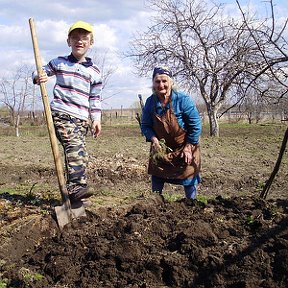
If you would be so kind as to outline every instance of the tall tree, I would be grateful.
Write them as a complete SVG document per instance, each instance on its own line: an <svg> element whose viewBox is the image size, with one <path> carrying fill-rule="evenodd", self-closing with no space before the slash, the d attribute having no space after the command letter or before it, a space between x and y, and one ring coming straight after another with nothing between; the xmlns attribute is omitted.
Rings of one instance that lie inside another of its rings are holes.
<svg viewBox="0 0 288 288"><path fill-rule="evenodd" d="M247 11L242 17L232 18L224 14L223 5L217 4L213 1L179 0L149 0L150 6L156 13L152 25L144 32L137 35L132 41L130 50L127 54L135 60L135 65L141 75L145 75L152 70L154 66L160 63L171 67L174 71L174 76L190 93L194 92L201 95L206 105L209 120L211 136L219 136L218 112L223 105L229 103L231 108L241 101L241 97L235 97L239 91L250 91L264 80L278 77L283 72L284 63L288 61L287 42L283 36L287 29L286 22L280 27L275 24L274 10L271 10L271 17L258 19ZM242 93L242 97L247 97L247 93ZM237 8L236 1L235 9L244 12ZM273 9L272 0L270 8Z"/></svg>

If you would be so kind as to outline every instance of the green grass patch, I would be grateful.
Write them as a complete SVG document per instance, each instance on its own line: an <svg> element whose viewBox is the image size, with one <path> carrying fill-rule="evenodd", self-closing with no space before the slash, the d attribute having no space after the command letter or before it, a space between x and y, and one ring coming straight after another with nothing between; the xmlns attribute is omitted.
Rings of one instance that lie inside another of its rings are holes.
<svg viewBox="0 0 288 288"><path fill-rule="evenodd" d="M174 193L171 193L163 192L162 195L165 200L169 202L173 202L183 199L183 195Z"/></svg>
<svg viewBox="0 0 288 288"><path fill-rule="evenodd" d="M205 205L207 205L208 201L208 197L204 195L200 195L202 194L198 195L197 195L196 199L198 199L196 200L204 204Z"/></svg>

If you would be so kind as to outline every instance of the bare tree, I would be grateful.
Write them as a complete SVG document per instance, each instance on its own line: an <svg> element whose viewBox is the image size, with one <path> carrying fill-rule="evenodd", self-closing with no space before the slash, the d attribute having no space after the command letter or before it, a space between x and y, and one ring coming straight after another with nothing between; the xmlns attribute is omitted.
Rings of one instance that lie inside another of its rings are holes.
<svg viewBox="0 0 288 288"><path fill-rule="evenodd" d="M108 52L108 50L105 50L105 51L101 53L99 52L95 53L93 57L93 60L99 68L102 74L102 89L104 90L105 88L108 84L110 79L115 72L116 72L117 68L111 64L110 66L107 62ZM115 94L108 96L107 97L102 99L104 101L114 96Z"/></svg>
<svg viewBox="0 0 288 288"><path fill-rule="evenodd" d="M262 89L260 84L264 80L270 79L284 73L283 66L288 61L287 48L287 42L283 36L286 31L286 21L282 27L278 27L275 22L274 11L271 9L271 17L260 20L248 13L241 18L229 18L223 14L223 6L212 1L181 0L177 1L173 0L149 0L151 7L156 13L153 23L147 30L134 38L130 50L127 54L135 60L135 65L141 74L145 75L152 70L154 66L160 63L173 67L175 77L188 92L201 95L205 103L209 120L211 136L219 136L218 112L223 105L229 103L227 111L237 105L246 97L248 93L242 93L240 97L236 97L240 91L247 91L253 89ZM286 85L282 81L278 80L279 85Z"/></svg>
<svg viewBox="0 0 288 288"><path fill-rule="evenodd" d="M248 120L249 124L253 124L253 121L257 123L262 119L262 115L265 111L268 104L253 90L252 90L248 97L244 97L244 100L239 108L240 111L245 115Z"/></svg>
<svg viewBox="0 0 288 288"><path fill-rule="evenodd" d="M4 78L0 79L0 101L4 106L8 108L9 113L10 117L10 122L15 128L17 138L19 135L19 131L20 117L23 113L26 107L28 98L32 93L32 87L31 78L32 68L24 65L17 69L14 75L8 79Z"/></svg>

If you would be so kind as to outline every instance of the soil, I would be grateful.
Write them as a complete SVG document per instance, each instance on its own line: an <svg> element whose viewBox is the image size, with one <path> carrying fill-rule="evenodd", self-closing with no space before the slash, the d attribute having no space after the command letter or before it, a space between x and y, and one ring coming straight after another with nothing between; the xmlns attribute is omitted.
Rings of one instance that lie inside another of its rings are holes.
<svg viewBox="0 0 288 288"><path fill-rule="evenodd" d="M133 152L129 146L134 134L129 130L124 133L122 154L117 153L121 144L107 148L112 136L118 137L116 131L97 141L97 148L101 153L90 153L89 177L96 196L91 197L93 205L86 208L87 216L76 219L64 227L62 231L58 228L53 206L61 204L52 188L45 194L34 190L36 186L55 185L55 173L49 159L46 166L36 165L31 158L26 159L24 154L10 159L3 157L1 164L0 223L0 287L84 287L142 287L170 287L277 288L288 287L288 247L287 152L267 199L259 198L259 192L270 175L280 146L283 129L276 128L274 134L264 139L253 131L254 136L238 137L227 135L217 140L203 139L202 150L203 162L202 179L197 200L184 200L182 188L167 185L165 196L149 193L149 178L146 174L147 153L149 146L142 140L138 151ZM10 193L8 188L20 183L31 187L27 194ZM16 158L23 159L24 166L12 161ZM32 145L28 137L26 150ZM16 141L12 146L18 151ZM230 146L229 150L222 148Z"/></svg>

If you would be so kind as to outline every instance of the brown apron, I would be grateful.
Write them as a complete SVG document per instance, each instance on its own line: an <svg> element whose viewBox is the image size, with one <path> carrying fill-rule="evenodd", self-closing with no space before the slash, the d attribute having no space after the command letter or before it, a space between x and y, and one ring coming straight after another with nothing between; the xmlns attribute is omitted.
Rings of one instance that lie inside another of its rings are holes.
<svg viewBox="0 0 288 288"><path fill-rule="evenodd" d="M172 109L172 104L170 101L170 108L164 115L160 116L154 112L153 127L152 127L158 139L165 143L165 155L162 153L161 157L152 157L159 153L153 154L152 145L151 143L150 154L148 169L148 174L160 177L166 179L184 179L193 177L199 173L201 164L200 147L199 145L195 145L192 152L192 163L188 165L185 163L185 159L181 155L186 143L186 131L180 126Z"/></svg>

